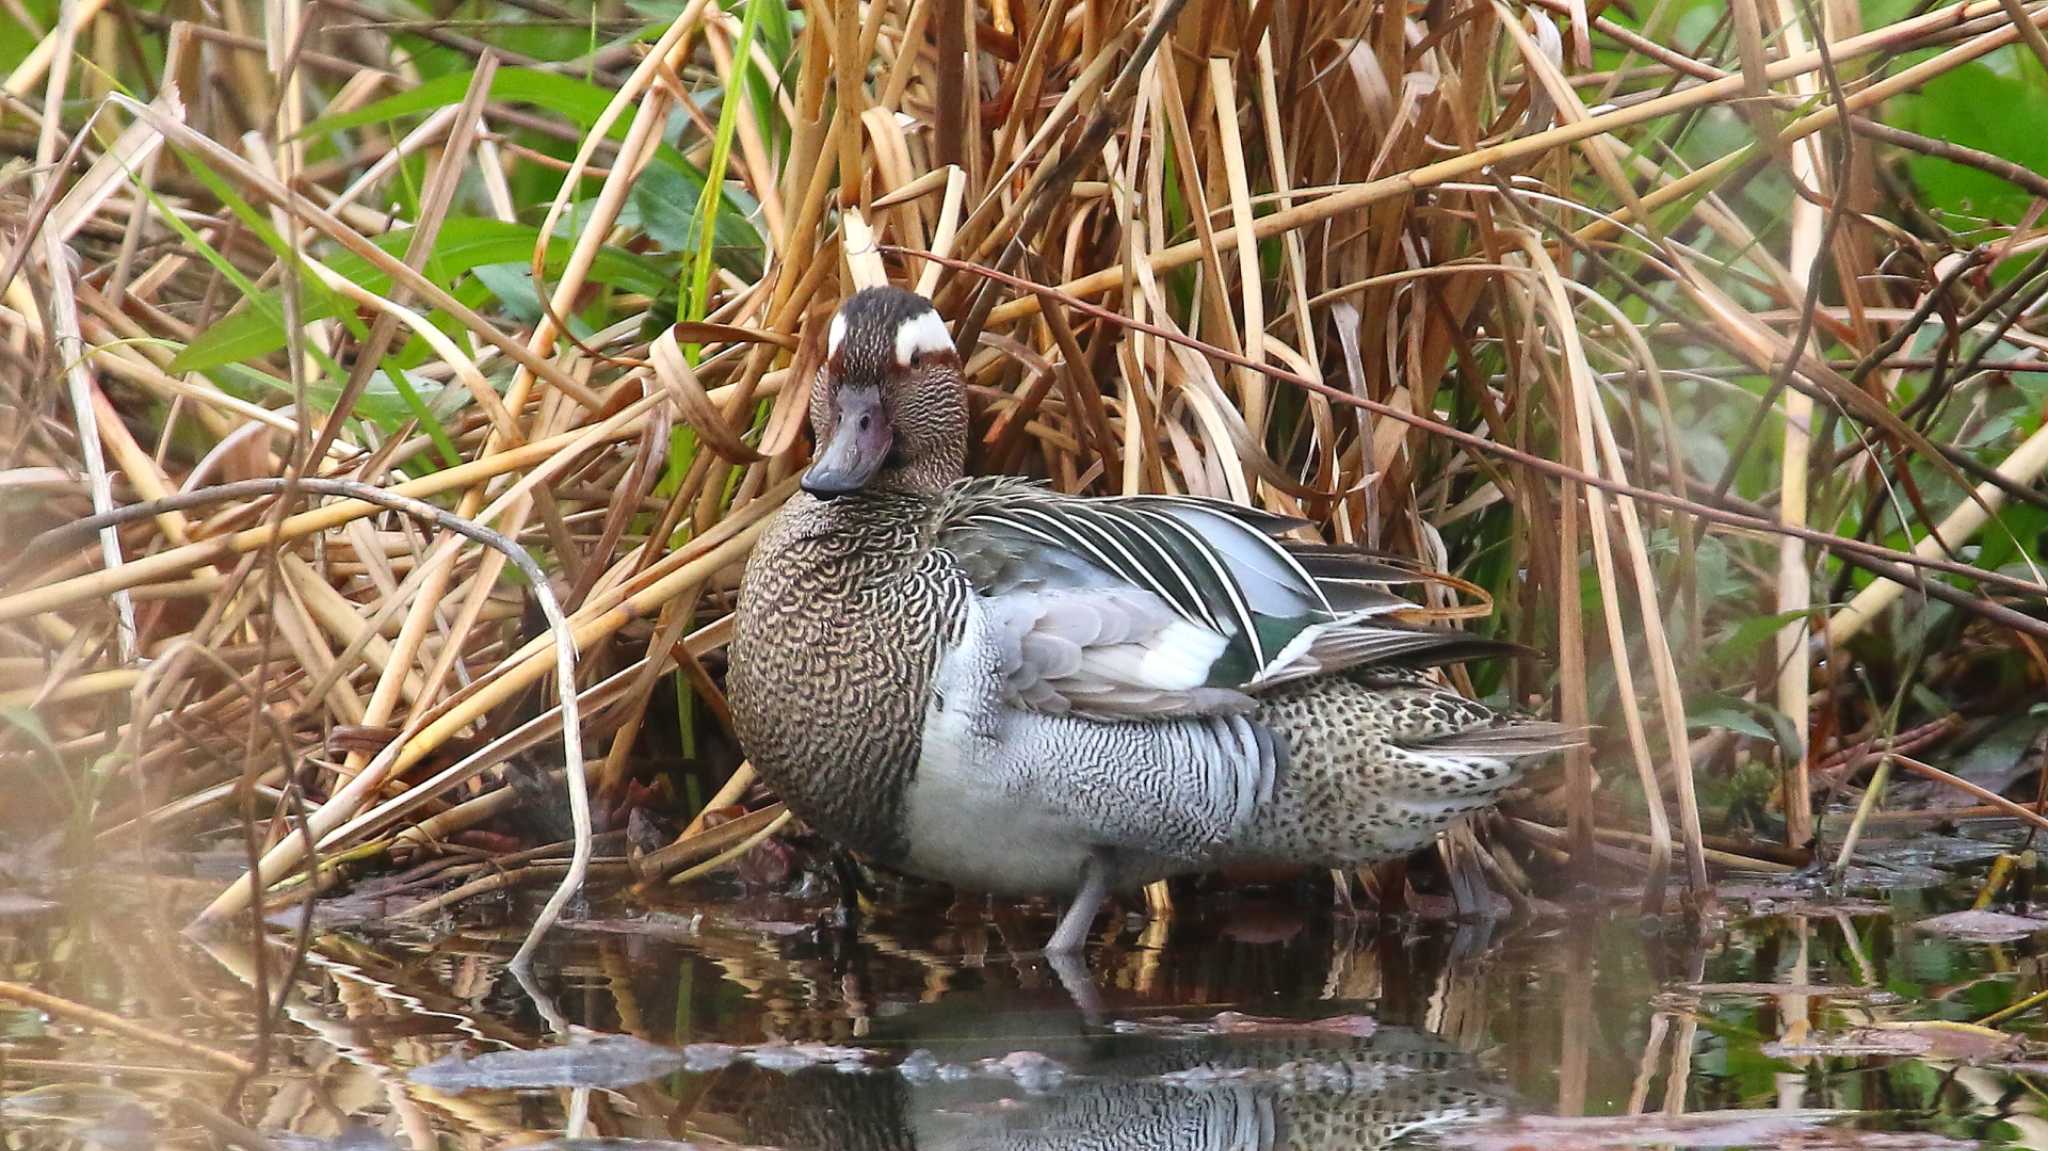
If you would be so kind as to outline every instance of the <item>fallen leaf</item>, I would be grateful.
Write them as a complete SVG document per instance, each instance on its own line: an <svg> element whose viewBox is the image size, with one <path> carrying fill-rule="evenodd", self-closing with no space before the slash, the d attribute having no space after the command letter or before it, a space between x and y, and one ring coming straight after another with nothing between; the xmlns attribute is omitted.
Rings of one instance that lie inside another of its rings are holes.
<svg viewBox="0 0 2048 1151"><path fill-rule="evenodd" d="M2048 921L1987 910L1964 910L1937 916L1914 923L1913 928L1922 932L1975 942L2011 942L2048 929Z"/></svg>
<svg viewBox="0 0 2048 1151"><path fill-rule="evenodd" d="M1868 1131L1831 1123L1856 1116L1857 1112L1820 1110L1724 1110L1687 1114L1586 1117L1518 1116L1479 1126L1446 1131L1440 1138L1440 1145L1471 1148L1475 1151L1597 1151L1654 1146L1693 1149L1769 1146L1788 1151L1964 1151L1979 1145L1920 1132Z"/></svg>
<svg viewBox="0 0 2048 1151"><path fill-rule="evenodd" d="M1689 983L1682 986L1685 991L1700 995L1748 995L1820 997L1835 999L1850 999L1878 1003L1898 1002L1899 996L1880 988L1829 985L1783 984L1756 982L1728 982L1724 983Z"/></svg>
<svg viewBox="0 0 2048 1151"><path fill-rule="evenodd" d="M589 1041L545 1049L498 1051L472 1057L452 1056L414 1069L408 1078L421 1085L443 1091L564 1087L623 1087L645 1082L682 1068L684 1053L625 1035L608 1035Z"/></svg>
<svg viewBox="0 0 2048 1151"><path fill-rule="evenodd" d="M1902 1056L1946 1062L1976 1063L2014 1054L2021 1042L2017 1037L1973 1024L1945 1021L1879 1022L1836 1034L1815 1033L1810 1036L1763 1044L1760 1049L1765 1055L1777 1058Z"/></svg>

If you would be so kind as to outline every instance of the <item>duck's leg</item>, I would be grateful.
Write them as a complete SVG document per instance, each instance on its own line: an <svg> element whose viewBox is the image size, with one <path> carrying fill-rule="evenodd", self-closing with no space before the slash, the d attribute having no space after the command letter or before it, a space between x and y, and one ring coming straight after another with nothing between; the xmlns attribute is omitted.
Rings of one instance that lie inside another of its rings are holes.
<svg viewBox="0 0 2048 1151"><path fill-rule="evenodd" d="M1046 948L1049 954L1072 954L1078 952L1086 942L1093 919L1109 895L1113 878L1114 862L1113 853L1108 849L1097 849L1088 856L1082 867L1082 883Z"/></svg>
<svg viewBox="0 0 2048 1151"><path fill-rule="evenodd" d="M1334 917L1340 920L1354 920L1357 915L1357 909L1351 888L1352 882L1352 874L1350 868L1335 867L1326 869L1332 884L1332 904Z"/></svg>
<svg viewBox="0 0 2048 1151"><path fill-rule="evenodd" d="M867 888L859 867L849 851L835 846L831 850L831 859L838 887L840 924L856 931L861 923L861 901L863 896L872 894Z"/></svg>
<svg viewBox="0 0 2048 1151"><path fill-rule="evenodd" d="M1102 996L1085 961L1076 954L1069 952L1049 952L1046 957L1048 963L1082 1015L1084 1022L1090 1025L1102 1025L1106 1011Z"/></svg>

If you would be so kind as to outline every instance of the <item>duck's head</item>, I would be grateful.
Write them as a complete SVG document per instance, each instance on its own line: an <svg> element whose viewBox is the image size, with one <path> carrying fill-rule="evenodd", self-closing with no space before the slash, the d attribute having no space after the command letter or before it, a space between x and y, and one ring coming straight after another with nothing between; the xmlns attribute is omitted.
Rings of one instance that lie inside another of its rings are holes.
<svg viewBox="0 0 2048 1151"><path fill-rule="evenodd" d="M900 288L878 287L862 290L846 300L830 320L825 361L814 381L809 413L818 449L800 484L813 495L827 499L862 490L938 491L963 475L968 429L968 413L959 357L944 323L927 299Z"/></svg>

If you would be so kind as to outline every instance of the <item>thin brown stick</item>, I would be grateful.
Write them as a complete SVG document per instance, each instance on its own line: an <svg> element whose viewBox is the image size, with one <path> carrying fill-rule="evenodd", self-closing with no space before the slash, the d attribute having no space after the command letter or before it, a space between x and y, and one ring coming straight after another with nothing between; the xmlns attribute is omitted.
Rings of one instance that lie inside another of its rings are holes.
<svg viewBox="0 0 2048 1151"><path fill-rule="evenodd" d="M1928 779L1972 796L1988 806L2040 829L2048 829L2048 816L1997 794L1989 789L1909 756L1896 753L1884 753L1885 757Z"/></svg>
<svg viewBox="0 0 2048 1151"><path fill-rule="evenodd" d="M10 1000L92 1029L118 1035L202 1060L239 1076L252 1076L256 1067L242 1058L110 1013L14 982L0 981L0 999Z"/></svg>

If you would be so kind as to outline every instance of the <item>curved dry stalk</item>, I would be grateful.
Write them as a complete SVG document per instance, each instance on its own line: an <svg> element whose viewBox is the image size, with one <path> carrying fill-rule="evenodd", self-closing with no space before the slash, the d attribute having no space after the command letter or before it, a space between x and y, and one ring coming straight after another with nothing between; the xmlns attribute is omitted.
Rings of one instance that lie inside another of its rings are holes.
<svg viewBox="0 0 2048 1151"><path fill-rule="evenodd" d="M347 500L291 516L271 528L254 528L146 556L113 572L102 571L0 597L0 622L34 615L113 595L115 591L142 585L263 548L275 537L280 542L310 537L374 513L379 505L369 500ZM565 466L575 455L609 441L628 438L639 432L640 418L663 398L655 395L638 401L604 424L531 441L516 448L377 490L396 497L415 499L481 484L485 480L532 466L539 468L522 482L529 486ZM33 540L8 567L14 568L43 552L59 550L80 527L75 523L51 530Z"/></svg>
<svg viewBox="0 0 2048 1151"><path fill-rule="evenodd" d="M580 889L590 858L591 819L585 779L574 667L576 651L567 620L554 596L545 573L518 542L433 505L357 481L307 477L250 480L180 493L160 501L117 509L80 524L77 530L95 530L204 504L278 494L290 487L315 495L345 497L401 513L472 540L501 553L519 569L548 622L556 654L556 676L562 714L562 741L571 815L575 831L575 853L561 883L542 910L513 962L522 967L570 898ZM389 775L373 763L330 799L305 829L305 837L317 844ZM233 910L222 906L224 898L201 913L198 923L217 922ZM268 882L260 865L247 878L249 884Z"/></svg>
<svg viewBox="0 0 2048 1151"><path fill-rule="evenodd" d="M315 835L321 841L383 781L402 775L465 728L546 676L549 649L567 636L572 651L584 650L692 587L745 554L766 523L766 517L797 485L793 476L774 491L649 570L640 586L596 597L570 619L575 622L553 638L539 637L505 658L490 675L416 718L321 810L336 812ZM271 883L298 863L292 841L286 840L266 854L260 869L264 883ZM201 915L213 920L239 910L243 885L231 885Z"/></svg>

